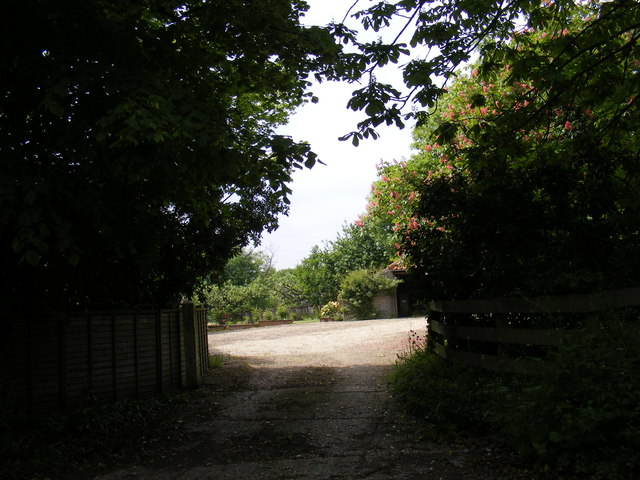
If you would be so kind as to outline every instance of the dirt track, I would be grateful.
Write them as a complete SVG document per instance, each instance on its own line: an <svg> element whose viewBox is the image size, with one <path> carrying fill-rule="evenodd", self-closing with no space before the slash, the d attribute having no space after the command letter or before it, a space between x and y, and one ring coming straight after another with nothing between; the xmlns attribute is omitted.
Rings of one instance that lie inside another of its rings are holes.
<svg viewBox="0 0 640 480"><path fill-rule="evenodd" d="M103 480L130 479L365 479L514 479L520 477L496 459L490 446L476 442L454 445L438 444L421 439L415 420L402 416L387 392L384 377L400 352L408 350L410 331L424 335L425 319L395 319L354 322L303 324L230 331L209 335L210 353L224 356L224 366L213 370L178 422L173 433L165 439L150 439L150 445L133 464L96 478Z"/></svg>

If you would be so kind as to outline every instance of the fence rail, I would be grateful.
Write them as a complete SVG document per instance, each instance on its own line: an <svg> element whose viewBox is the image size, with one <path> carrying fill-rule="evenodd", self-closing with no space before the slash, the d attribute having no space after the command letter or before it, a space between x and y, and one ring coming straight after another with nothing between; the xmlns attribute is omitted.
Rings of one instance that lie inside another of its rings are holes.
<svg viewBox="0 0 640 480"><path fill-rule="evenodd" d="M431 301L428 325L429 336L437 354L444 358L465 364L493 370L526 373L535 373L540 367L540 362L549 348L558 345L562 336L569 331L582 327L592 313L640 306L640 287L583 295L573 295L553 297L484 299L459 301Z"/></svg>
<svg viewBox="0 0 640 480"><path fill-rule="evenodd" d="M1 342L4 354L0 358L0 400L6 409L35 413L43 413L111 402L124 398L141 397L196 385L208 365L208 354L205 311L188 304L179 309L170 310L52 314L5 318L1 325L5 331Z"/></svg>

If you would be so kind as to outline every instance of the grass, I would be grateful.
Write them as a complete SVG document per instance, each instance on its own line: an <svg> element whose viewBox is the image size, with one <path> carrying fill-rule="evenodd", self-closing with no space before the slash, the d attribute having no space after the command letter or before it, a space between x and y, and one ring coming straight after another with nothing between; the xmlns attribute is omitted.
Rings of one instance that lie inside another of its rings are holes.
<svg viewBox="0 0 640 480"><path fill-rule="evenodd" d="M305 318L301 320L297 320L292 323L297 324L315 323L320 322L320 319L317 317L311 317L309 318Z"/></svg>
<svg viewBox="0 0 640 480"><path fill-rule="evenodd" d="M209 368L218 368L222 367L224 362L223 360L223 356L221 355L210 355L208 358L208 364Z"/></svg>

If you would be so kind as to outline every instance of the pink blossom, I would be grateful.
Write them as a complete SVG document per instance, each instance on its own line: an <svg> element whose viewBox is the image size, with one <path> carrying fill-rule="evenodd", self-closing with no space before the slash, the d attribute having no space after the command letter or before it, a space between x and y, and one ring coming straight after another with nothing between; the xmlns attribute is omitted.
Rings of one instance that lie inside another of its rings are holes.
<svg viewBox="0 0 640 480"><path fill-rule="evenodd" d="M572 130L573 128L573 127L569 121L566 121L564 125L564 128L567 130Z"/></svg>

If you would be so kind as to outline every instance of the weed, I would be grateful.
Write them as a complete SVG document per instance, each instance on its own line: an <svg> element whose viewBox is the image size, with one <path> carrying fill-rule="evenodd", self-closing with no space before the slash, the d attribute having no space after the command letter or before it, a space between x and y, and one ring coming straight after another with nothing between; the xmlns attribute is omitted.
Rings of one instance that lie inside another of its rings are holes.
<svg viewBox="0 0 640 480"><path fill-rule="evenodd" d="M208 358L208 364L209 368L218 368L222 367L224 362L223 357L222 355L210 355Z"/></svg>

